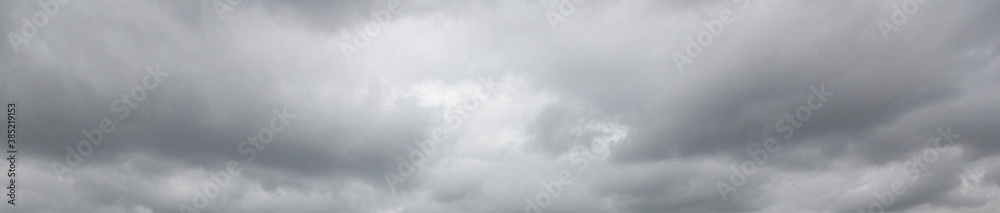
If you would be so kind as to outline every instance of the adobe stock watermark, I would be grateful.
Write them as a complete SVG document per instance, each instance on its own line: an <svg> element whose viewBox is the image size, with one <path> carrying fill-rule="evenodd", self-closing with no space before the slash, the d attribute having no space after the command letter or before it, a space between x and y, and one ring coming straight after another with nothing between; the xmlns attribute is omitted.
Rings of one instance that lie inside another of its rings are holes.
<svg viewBox="0 0 1000 213"><path fill-rule="evenodd" d="M25 17L21 17L22 25L19 32L8 32L7 34L8 42L15 51L15 53L19 53L20 49L20 46L26 44L39 33L40 29L44 27L49 23L50 19L54 17L59 13L61 6L69 3L69 0L39 0L37 3L41 10L34 13L30 20Z"/></svg>
<svg viewBox="0 0 1000 213"><path fill-rule="evenodd" d="M359 54L369 45L372 39L380 35L382 29L388 26L391 22L394 15L399 15L404 9L398 0L389 0L386 6L387 9L375 10L371 10L370 14L374 20L368 21L363 27L356 29L356 33L353 39L353 44L346 42L340 42L340 47L347 62L351 62L354 55ZM351 36L344 32L344 37L350 38Z"/></svg>
<svg viewBox="0 0 1000 213"><path fill-rule="evenodd" d="M570 156L570 162L575 165L579 165L578 172L584 172L588 169L590 162L600 159L609 154L612 147L621 143L623 139L627 137L628 133L628 127L622 124L617 119L612 122L604 122L596 125L603 134L598 138L594 138L589 145L589 147L577 147ZM542 188L532 200L530 196L523 199L526 201L525 213L541 213L563 194L564 190L570 186L575 182L574 173L569 170L564 169L558 173L555 180L541 183Z"/></svg>
<svg viewBox="0 0 1000 213"><path fill-rule="evenodd" d="M683 55L675 51L671 54L679 73L684 73L684 66L692 63L703 53L705 48L710 47L714 41L714 39L719 37L724 31L726 25L731 24L735 22L734 11L730 9L724 9L719 12L719 20L705 21L703 23L705 29L698 33L694 39L689 36L687 39L688 42ZM751 0L732 0L732 4L738 4L739 11L745 11L751 7Z"/></svg>
<svg viewBox="0 0 1000 213"><path fill-rule="evenodd" d="M146 99L148 93L158 87L165 77L169 76L169 73L161 71L159 65L156 65L155 69L149 66L145 68L147 75L143 77L141 85L133 87L129 93L121 94L120 98L113 100L110 106L112 112L118 114L117 119L105 118L101 119L97 124L98 128L80 130L84 138L76 144L75 149L69 145L65 146L66 154L64 164L59 162L54 161L49 164L55 173L59 182L67 185L71 185L76 181L72 178L66 177L67 174L71 175L76 168L91 154L94 149L99 148L102 143L105 136L114 132L115 128L115 122L119 121L123 121L130 115L130 111L136 109L142 101Z"/></svg>
<svg viewBox="0 0 1000 213"><path fill-rule="evenodd" d="M769 137L762 142L763 148L755 148L747 149L746 152L751 158L742 162L739 169L735 166L730 166L731 173L729 182L717 181L716 188L724 202L728 202L728 194L737 192L746 182L748 178L756 174L758 168L763 167L767 162L770 155L778 151L780 147L778 141L773 137ZM781 138L788 140L793 137L796 129L799 129L811 118L813 110L820 110L824 105L835 93L825 90L824 86L822 83L818 89L814 86L810 86L810 91L813 93L807 97L804 104L798 106L794 113L786 113L783 118L776 121L775 128L778 133L785 133Z"/></svg>
<svg viewBox="0 0 1000 213"><path fill-rule="evenodd" d="M246 162L249 163L253 161L257 155L257 151L262 151L273 142L277 134L285 130L290 121L298 116L287 113L287 106L283 106L280 111L276 108L272 109L273 116L266 122L266 126L259 129L256 134L249 136L237 146L237 152L242 156L246 156ZM231 160L226 163L226 170L209 175L210 182L206 183L196 191L192 199L191 205L182 202L178 204L178 211L182 213L198 213L209 205L222 191L228 187L233 177L239 176L241 168L240 163L235 160Z"/></svg>
<svg viewBox="0 0 1000 213"><path fill-rule="evenodd" d="M937 162L940 153L945 151L955 144L958 139L961 135L953 133L951 126L947 126L947 131L941 128L937 128L938 137L927 142L931 147L925 149L918 155L912 153L910 159L903 163L903 174L909 178L910 182L916 182L921 176L922 172L927 171L930 166ZM890 189L882 191L875 191L873 194L877 201L869 202L868 208L858 207L856 211L862 213L877 212L883 212L894 205L896 197L901 195L906 192L907 187L902 180L893 180L890 184Z"/></svg>
<svg viewBox="0 0 1000 213"><path fill-rule="evenodd" d="M385 171L383 175L390 190L395 194L397 191L394 185L404 182L421 168L425 165L425 161L436 151L436 147L444 142L445 137L455 128L461 125L462 121L466 119L481 107L481 102L493 97L499 91L500 85L504 83L497 81L491 76L484 76L477 80L477 85L471 94L464 94L465 99L459 102L458 106L446 106L442 115L445 125L438 126L431 130L430 137L420 141L413 141L418 148L409 152L406 158L402 155L395 157L398 163L396 167L396 172L389 170Z"/></svg>
<svg viewBox="0 0 1000 213"><path fill-rule="evenodd" d="M212 4L220 21L225 21L226 12L227 13L233 11L235 7L236 7L243 3L244 0L213 0Z"/></svg>
<svg viewBox="0 0 1000 213"><path fill-rule="evenodd" d="M550 8L546 10L545 15L552 29L556 30L559 24L566 21L567 17L571 16L576 12L577 6L587 2L587 0L556 0L555 8Z"/></svg>
<svg viewBox="0 0 1000 213"><path fill-rule="evenodd" d="M912 15L918 11L922 5L923 5L929 0L904 0L901 7L897 4L892 4L893 11L888 19L891 21L886 21L881 19L877 21L877 25L881 33L884 40L889 40L889 33L899 30L899 27L907 23L909 19L909 15Z"/></svg>

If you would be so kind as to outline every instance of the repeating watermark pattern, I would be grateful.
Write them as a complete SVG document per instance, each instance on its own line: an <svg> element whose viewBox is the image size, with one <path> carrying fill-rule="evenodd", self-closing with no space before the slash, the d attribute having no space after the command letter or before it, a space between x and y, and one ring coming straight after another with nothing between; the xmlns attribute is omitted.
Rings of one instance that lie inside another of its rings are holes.
<svg viewBox="0 0 1000 213"><path fill-rule="evenodd" d="M391 22L393 18L393 15L399 15L404 9L398 0L392 0L387 3L386 9L375 10L371 10L370 14L374 20L369 21L362 27L355 29L355 36L353 36L353 43L344 42L340 42L340 48L347 62L351 62L353 56L362 52L362 50L368 46L373 38L377 37L381 33L383 28L387 27ZM345 32L343 32L345 38L350 38L352 37Z"/></svg>
<svg viewBox="0 0 1000 213"><path fill-rule="evenodd" d="M576 147L570 155L570 160L572 164L579 165L578 172L585 172L588 168L591 162L602 158L610 154L611 147L620 144L623 139L627 137L629 128L616 119L613 121L607 121L588 125L589 129L603 132L599 137L593 138L588 147ZM530 196L525 198L526 205L524 209L526 213L533 212L540 213L562 195L564 191L575 182L574 173L569 170L564 169L558 173L555 180L541 183L542 189L535 195L533 200Z"/></svg>
<svg viewBox="0 0 1000 213"><path fill-rule="evenodd" d="M434 128L430 132L430 137L423 140L414 141L417 149L410 151L406 157L400 155L395 158L398 163L395 172L389 170L385 171L383 175L390 190L395 194L397 192L395 185L404 182L426 164L426 160L436 151L436 147L444 142L446 137L455 129L461 125L462 121L469 117L481 107L482 102L494 96L500 90L500 86L504 83L495 79L490 75L478 78L476 87L471 94L467 94L463 95L464 99L455 106L446 106L442 114L445 124Z"/></svg>
<svg viewBox="0 0 1000 213"><path fill-rule="evenodd" d="M579 5L587 2L587 0L558 0L553 4L554 8L551 7L545 11L545 16L553 30L556 30L558 25L563 22L565 22L567 18L573 15L576 11Z"/></svg>
<svg viewBox="0 0 1000 213"><path fill-rule="evenodd" d="M64 184L71 185L75 182L73 178L66 176L73 174L74 169L78 167L83 161L88 156L103 143L105 136L111 134L115 129L115 120L110 118L103 118L98 123L98 128L80 130L85 138L76 144L75 149L69 145L65 146L66 154L64 163L54 161L49 164L55 173L59 182ZM143 77L141 85L133 87L129 93L121 94L120 98L113 100L110 106L113 113L120 114L117 121L123 121L130 115L130 111L138 107L140 103L146 99L148 93L157 88L162 82L164 77L170 76L168 72L160 71L159 64L154 67L146 66L147 75Z"/></svg>
<svg viewBox="0 0 1000 213"><path fill-rule="evenodd" d="M245 162L249 163L253 161L257 155L257 151L263 151L267 146L273 142L277 134L285 130L290 121L298 116L287 113L287 106L283 106L280 111L276 108L272 109L273 116L267 121L266 126L259 129L256 134L249 136L237 146L237 152L242 156L246 156ZM231 160L226 163L225 170L209 175L210 182L204 184L200 189L195 191L195 195L191 198L193 206L183 202L177 205L180 213L198 213L209 205L221 192L229 186L231 180L240 175L241 166L239 162L235 160Z"/></svg>
<svg viewBox="0 0 1000 213"><path fill-rule="evenodd" d="M735 19L733 10L729 9L724 9L719 12L719 20L705 21L704 20L703 25L705 29L698 33L695 38L689 37L686 39L688 43L683 54L677 52L673 52L672 57L679 73L684 73L684 66L692 63L704 52L705 48L710 47L713 43L715 38L717 38L724 32L726 25L734 23L736 19ZM751 7L751 0L732 0L732 4L738 4L739 11L745 11Z"/></svg>
<svg viewBox="0 0 1000 213"><path fill-rule="evenodd" d="M15 205L16 195L16 157L17 153L16 144L16 107L15 103L9 103L7 106L7 140L8 148L7 152L8 156L7 159L9 163L9 169L6 176L9 178L9 185L5 188L9 191L7 195L10 199L6 202L11 205Z"/></svg>
<svg viewBox="0 0 1000 213"><path fill-rule="evenodd" d="M221 21L225 21L226 12L227 13L233 11L235 7L236 7L243 3L244 0L213 0L212 5L215 10L217 15Z"/></svg>
<svg viewBox="0 0 1000 213"><path fill-rule="evenodd" d="M746 152L751 158L743 161L740 165L740 169L735 166L729 166L732 172L728 183L721 181L717 181L716 188L722 198L724 203L729 201L727 195L737 192L746 182L748 178L756 174L758 168L763 167L767 162L770 155L775 153L780 149L779 141L773 137L769 137L762 142L763 148L755 148L747 149ZM812 116L812 111L821 109L824 105L835 93L826 90L822 83L818 89L814 86L810 86L810 91L813 93L807 97L804 104L798 106L794 113L786 113L783 118L777 120L774 126L778 134L784 133L779 139L789 140L794 134L796 129L800 129Z"/></svg>
<svg viewBox="0 0 1000 213"><path fill-rule="evenodd" d="M939 153L946 151L957 142L961 135L953 133L951 126L947 126L947 131L941 128L937 128L938 137L927 142L931 147L925 149L919 154L911 154L910 159L903 163L903 174L908 178L910 182L916 182L921 176L922 172L927 171L929 167L936 163L939 158ZM896 198L906 192L907 188L903 180L893 180L890 184L890 190L877 191L873 192L873 196L878 200L870 203L867 208L861 207L856 208L861 213L874 212L884 212L895 204Z"/></svg>
<svg viewBox="0 0 1000 213"><path fill-rule="evenodd" d="M881 33L884 40L889 40L889 33L899 30L899 27L907 23L909 19L909 15L912 15L918 11L921 6L925 4L929 0L904 0L901 6L897 4L893 4L892 7L893 12L891 14L888 21L881 19L877 21L877 25Z"/></svg>
<svg viewBox="0 0 1000 213"><path fill-rule="evenodd" d="M31 18L23 17L20 18L22 25L19 32L8 32L7 35L8 41L12 48L18 53L20 52L20 46L26 44L39 33L40 29L44 27L49 23L50 19L54 17L59 13L61 6L69 3L69 0L41 0L37 2L41 10L34 13Z"/></svg>

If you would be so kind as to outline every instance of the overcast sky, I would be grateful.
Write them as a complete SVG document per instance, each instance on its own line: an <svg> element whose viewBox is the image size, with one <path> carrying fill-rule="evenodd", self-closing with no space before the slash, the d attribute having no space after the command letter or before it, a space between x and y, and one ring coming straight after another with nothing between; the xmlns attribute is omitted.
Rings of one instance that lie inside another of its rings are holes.
<svg viewBox="0 0 1000 213"><path fill-rule="evenodd" d="M998 212L1000 203L1000 1L887 0L809 1L732 0L693 1L517 0L485 1L441 0L309 1L207 0L150 1L0 0L0 103L16 103L16 205L2 204L0 212L379 212L891 212Z"/></svg>

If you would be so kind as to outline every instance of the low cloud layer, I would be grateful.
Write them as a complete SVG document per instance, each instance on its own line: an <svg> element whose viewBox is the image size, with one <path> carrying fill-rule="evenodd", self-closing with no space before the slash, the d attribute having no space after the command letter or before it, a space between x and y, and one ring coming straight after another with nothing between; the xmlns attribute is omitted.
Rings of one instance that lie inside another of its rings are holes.
<svg viewBox="0 0 1000 213"><path fill-rule="evenodd" d="M595 0L493 1L378 0L374 1L24 1L0 0L0 80L0 102L17 104L17 205L3 204L4 212L713 212L997 212L1000 201L1000 61L1000 1L841 1L831 2L750 0L690 1L599 1Z"/></svg>

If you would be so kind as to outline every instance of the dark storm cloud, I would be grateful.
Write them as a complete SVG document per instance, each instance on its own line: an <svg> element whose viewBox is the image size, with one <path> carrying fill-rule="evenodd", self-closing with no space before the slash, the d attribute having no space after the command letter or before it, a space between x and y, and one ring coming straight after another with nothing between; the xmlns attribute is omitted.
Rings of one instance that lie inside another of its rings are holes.
<svg viewBox="0 0 1000 213"><path fill-rule="evenodd" d="M540 195L549 194L552 204L538 206L542 212L853 212L877 202L889 211L926 212L992 212L1000 208L998 159L1000 88L1000 3L989 1L928 1L907 14L907 19L884 38L879 20L890 21L904 1L795 2L791 1L401 1L401 9L347 61L342 48L378 21L370 12L387 10L392 1L241 1L212 1L68 1L23 43L12 44L9 35L22 35L23 20L46 10L31 1L0 1L0 45L1 101L18 103L21 177L16 212L176 212L179 204L190 204L232 160L243 168L198 210L209 212L521 212ZM780 147L731 194L720 194L718 183L731 183L732 169L753 158L745 151L760 148L767 137L778 139ZM51 163L68 164L66 155L107 117L116 127L61 180ZM394 172L439 127L454 124L444 138L405 181L392 186L386 172ZM690 43L728 8L735 19L680 72L672 53L685 54ZM296 116L248 161L239 145L268 127L276 109ZM776 123L804 107L819 88L834 93L786 139ZM938 129L961 135L914 179L905 174L908 163L935 148L929 143L942 136ZM145 88L145 97L125 116L114 104L137 88ZM484 75L504 80L489 98L476 96ZM909 188L887 206L875 195L890 189L895 180ZM561 171L569 171L575 180L556 194L548 189ZM166 72L155 89L143 87L148 67ZM612 135L625 137L600 153L592 144ZM220 19L218 2L232 7ZM454 118L454 110L474 109ZM565 21L551 22L554 13Z"/></svg>

